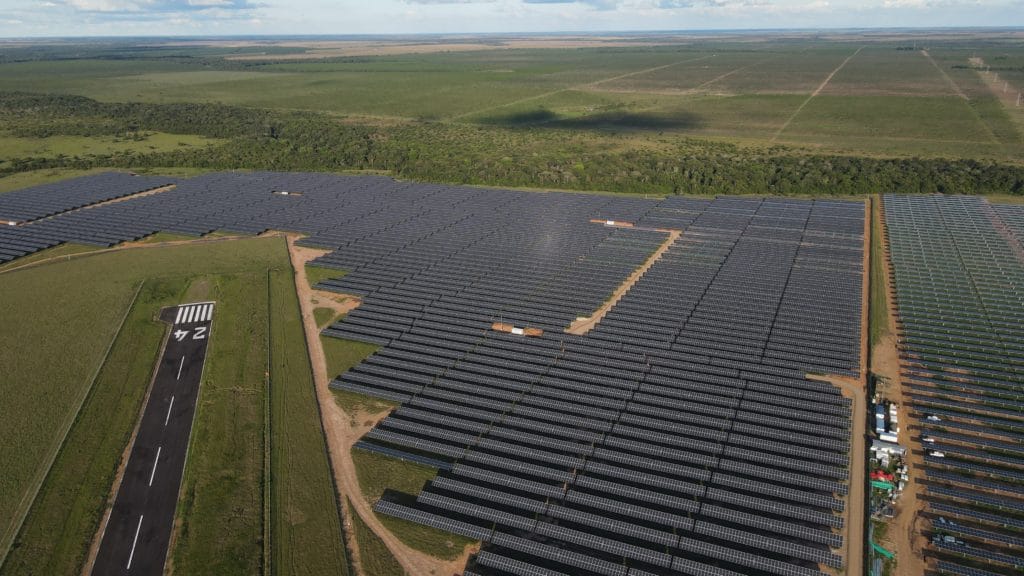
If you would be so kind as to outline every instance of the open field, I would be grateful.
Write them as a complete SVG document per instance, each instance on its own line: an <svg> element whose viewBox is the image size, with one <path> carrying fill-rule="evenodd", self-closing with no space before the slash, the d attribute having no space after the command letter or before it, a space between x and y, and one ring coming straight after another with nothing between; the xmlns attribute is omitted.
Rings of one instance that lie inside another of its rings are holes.
<svg viewBox="0 0 1024 576"><path fill-rule="evenodd" d="M370 503L376 503L386 491L392 490L406 494L415 495L430 480L436 476L437 470L426 466L397 460L366 451L355 449L352 453L352 457L363 493L363 497ZM454 559L462 555L465 548L474 542L470 539L402 519L378 514L378 518L384 526L407 545L415 549L441 559Z"/></svg>
<svg viewBox="0 0 1024 576"><path fill-rule="evenodd" d="M357 514L352 514L352 529L360 551L360 565L362 572L365 576L403 576L407 573L392 555L382 540L375 534L369 528Z"/></svg>
<svg viewBox="0 0 1024 576"><path fill-rule="evenodd" d="M0 133L0 158L69 156L97 154L120 154L134 152L151 152L172 150L182 147L204 146L222 144L222 141L194 136L156 133L141 134L136 137L113 136L97 137L71 136L55 136L47 138L26 138Z"/></svg>
<svg viewBox="0 0 1024 576"><path fill-rule="evenodd" d="M499 38L487 45L459 41L457 50L417 50L414 43L392 42L393 51L341 58L338 46L294 42L275 46L283 52L272 57L258 53L230 54L228 46L177 45L169 48L177 59L110 59L84 51L76 61L14 61L0 64L0 89L82 95L105 102L177 103L190 102L217 103L265 109L325 112L356 123L438 121L490 126L496 140L506 127L581 130L597 141L621 131L655 132L673 138L710 138L752 145L767 144L805 98L820 87L822 92L796 117L779 142L797 149L856 155L988 158L1019 162L1023 149L1021 124L999 125L1006 112L985 84L964 77L969 58L977 52L1005 70L1005 79L1024 88L1013 70L1024 57L1024 46L1012 37L945 40L940 36L906 39L838 35L824 38L764 37L597 39L567 48L556 39L513 42ZM66 137L48 147L52 152L74 155L128 144ZM181 141L193 146L209 143L194 136L154 135L150 145L157 151ZM23 156L40 146L30 139L8 143L9 155ZM830 73L856 52L837 74L823 86ZM984 109L987 99L999 104L992 111ZM181 56L195 54L194 62Z"/></svg>
<svg viewBox="0 0 1024 576"><path fill-rule="evenodd" d="M321 426L312 376L292 273L290 269L270 272L270 300L269 304L271 356L270 376L271 422L270 478L271 504L271 559L275 575L347 575L348 565L343 542L340 516Z"/></svg>

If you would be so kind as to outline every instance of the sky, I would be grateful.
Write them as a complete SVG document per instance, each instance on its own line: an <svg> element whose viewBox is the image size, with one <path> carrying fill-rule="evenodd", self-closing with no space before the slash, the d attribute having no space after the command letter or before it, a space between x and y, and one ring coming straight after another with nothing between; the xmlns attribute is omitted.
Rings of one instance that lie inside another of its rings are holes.
<svg viewBox="0 0 1024 576"><path fill-rule="evenodd" d="M821 28L1024 26L1024 0L0 0L0 37L77 36L105 36L367 34L547 32L593 32L608 31Z"/></svg>

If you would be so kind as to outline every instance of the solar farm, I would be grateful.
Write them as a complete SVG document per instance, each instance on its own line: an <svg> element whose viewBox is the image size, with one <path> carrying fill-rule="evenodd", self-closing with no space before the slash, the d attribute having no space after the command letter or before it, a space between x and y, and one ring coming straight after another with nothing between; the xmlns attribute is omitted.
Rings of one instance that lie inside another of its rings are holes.
<svg viewBox="0 0 1024 576"><path fill-rule="evenodd" d="M363 304L324 334L380 345L378 352L334 381L333 387L402 403L360 442L359 448L436 466L442 472L417 495L390 493L375 505L378 512L468 536L485 544L468 569L481 574L565 573L578 574L813 574L842 568L852 404L834 384L806 377L807 373L860 376L865 204L856 201L644 199L557 193L534 193L402 183L383 178L259 173L215 174L177 181L169 191L102 204L166 184L164 180L104 175L66 182L61 196L36 213L0 210L6 218L37 218L2 230L0 249L7 260L67 241L108 247L163 231L197 236L220 230L256 234L274 229L303 233L302 244L331 250L315 263L350 272L320 288L361 297ZM603 308L602 315L584 334L569 334L567 328ZM43 191L29 189L12 197L14 206ZM623 281L644 265L645 272L622 291Z"/></svg>
<svg viewBox="0 0 1024 576"><path fill-rule="evenodd" d="M1024 355L1024 253L1022 249L1024 206L995 206L975 197L917 196L885 196L884 203L886 227L898 308L902 386L905 401L911 406L919 424L917 449L923 452L924 513L932 529L929 555L936 558L938 573L964 576L1019 573L1024 566L1024 515L1024 413L1021 402Z"/></svg>

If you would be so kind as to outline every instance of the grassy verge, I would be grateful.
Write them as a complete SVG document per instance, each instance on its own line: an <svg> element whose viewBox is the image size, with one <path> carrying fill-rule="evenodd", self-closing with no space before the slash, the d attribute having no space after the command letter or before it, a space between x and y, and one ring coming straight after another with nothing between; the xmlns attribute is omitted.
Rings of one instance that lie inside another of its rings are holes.
<svg viewBox="0 0 1024 576"><path fill-rule="evenodd" d="M158 232L139 241L138 244L152 244L164 242L183 241L190 241L198 239L194 236L182 234L177 234L165 232Z"/></svg>
<svg viewBox="0 0 1024 576"><path fill-rule="evenodd" d="M91 541L99 525L122 453L134 428L166 326L154 319L154 311L176 302L187 282L180 279L148 281L143 287L102 369L28 515L11 552L0 574L77 574L84 561Z"/></svg>
<svg viewBox="0 0 1024 576"><path fill-rule="evenodd" d="M403 568L390 552L382 540L375 534L368 527L357 514L352 513L352 525L354 534L359 547L362 572L366 576L403 576L405 573ZM348 509L352 509L351 504Z"/></svg>
<svg viewBox="0 0 1024 576"><path fill-rule="evenodd" d="M361 362L376 351L379 347L375 345L330 337L320 337L325 357L328 376L333 377L343 373Z"/></svg>
<svg viewBox="0 0 1024 576"><path fill-rule="evenodd" d="M880 198L875 197L872 202L871 251L870 274L870 286L869 343L872 348L890 331L887 305L885 256L883 248L883 240L881 230L881 219Z"/></svg>
<svg viewBox="0 0 1024 576"><path fill-rule="evenodd" d="M418 494L425 484L437 475L437 470L420 464L405 462L378 454L361 450L352 450L352 456L363 496L372 504L379 500L387 489L411 495ZM466 546L475 543L470 539L425 526L389 516L378 515L379 519L386 528L410 547L442 559L453 559L461 555Z"/></svg>
<svg viewBox="0 0 1024 576"><path fill-rule="evenodd" d="M331 278L339 278L344 276L349 272L342 270L318 266L306 265L306 272L307 278L310 288L322 281Z"/></svg>
<svg viewBox="0 0 1024 576"><path fill-rule="evenodd" d="M272 423L270 473L272 552L273 573L279 575L336 575L349 573L339 512L318 411L313 381L292 273L289 269L270 272L271 381L270 390Z"/></svg>
<svg viewBox="0 0 1024 576"><path fill-rule="evenodd" d="M268 305L267 273L265 269L259 272L216 276L210 288L209 298L218 302L217 316L213 324L176 520L177 538L171 554L175 571L182 574L216 573L229 574L257 574L263 566L263 480L266 377L268 358L268 328L266 320Z"/></svg>
<svg viewBox="0 0 1024 576"><path fill-rule="evenodd" d="M0 554L18 530L19 506L34 507L20 532L19 545L34 553L21 556L24 571L36 574L62 573L58 568L77 555L75 540L97 519L83 512L109 495L110 483L102 478L113 472L126 444L117 437L126 417L131 427L139 411L131 409L131 397L111 399L104 411L91 409L92 398L78 410L93 375L98 373L105 354L139 282L148 279L146 291L155 290L138 313L150 318L162 302L174 300L176 292L167 279L188 280L214 271L230 273L258 267L265 271L274 258L287 263L283 240L256 239L214 245L166 247L89 255L67 261L62 260L0 275L0 300L3 304L6 325L18 329L0 330L0 405L4 406L4 418L0 419L0 436L20 440L0 444L0 460L4 466L0 479ZM112 387L130 385L115 378L136 375L129 384L142 392L156 354L151 335L133 322L125 327L134 337L111 348L111 370L98 377L93 395L108 394ZM66 448L58 452L64 429L75 425ZM59 455L46 482L39 486L54 454ZM60 488L74 478L77 489ZM28 500L38 491L41 497L36 504Z"/></svg>
<svg viewBox="0 0 1024 576"><path fill-rule="evenodd" d="M314 309L314 318L318 327L322 328L331 323L339 315L332 308L324 307L319 307Z"/></svg>
<svg viewBox="0 0 1024 576"><path fill-rule="evenodd" d="M0 176L0 193L2 193L70 178L103 172L108 170L100 168L81 170L61 168L45 169L21 172Z"/></svg>

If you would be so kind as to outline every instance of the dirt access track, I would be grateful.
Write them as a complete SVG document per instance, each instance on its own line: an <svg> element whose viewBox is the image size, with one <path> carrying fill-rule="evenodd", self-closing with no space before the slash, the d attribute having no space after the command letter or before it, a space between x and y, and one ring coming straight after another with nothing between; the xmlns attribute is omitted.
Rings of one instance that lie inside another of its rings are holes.
<svg viewBox="0 0 1024 576"><path fill-rule="evenodd" d="M603 318L629 291L643 276L668 250L682 234L682 230L657 229L658 232L668 233L668 237L648 259L639 267L614 291L609 299L591 315L587 317L582 317L571 323L565 331L570 334L579 335L584 335L598 325ZM631 224L602 224L607 226L634 229Z"/></svg>
<svg viewBox="0 0 1024 576"><path fill-rule="evenodd" d="M381 419L386 416L387 412L374 415L359 413L349 414L338 405L329 388L331 377L327 372L325 357L313 311L316 306L323 306L334 301L332 308L339 312L346 312L359 304L351 299L342 306L335 301L336 294L313 290L308 283L305 268L307 263L328 251L299 247L295 243L299 236L288 235L288 251L295 273L295 282L313 371L316 390L331 463L340 502L350 501L352 507L343 510L346 538L357 572L362 572L359 562L358 544L352 534L351 514L356 514L384 543L408 575L437 575L461 573L468 558L468 551L455 560L443 561L408 547L383 526L372 510L372 505L365 499L359 483L351 453L353 445Z"/></svg>

